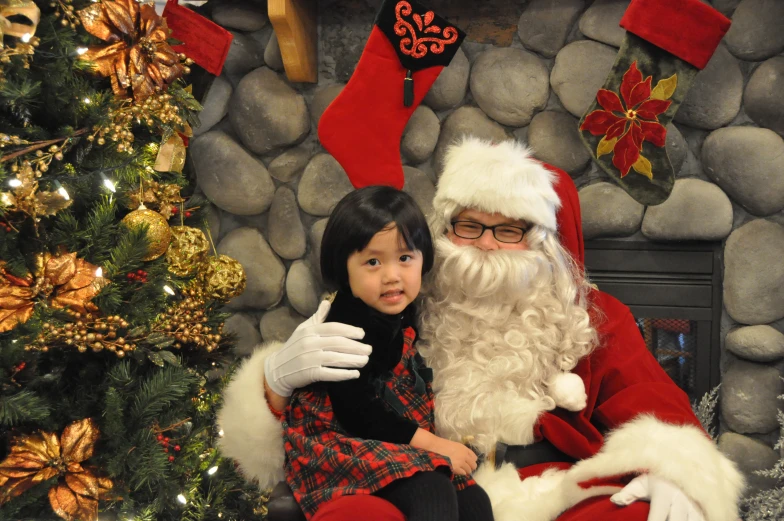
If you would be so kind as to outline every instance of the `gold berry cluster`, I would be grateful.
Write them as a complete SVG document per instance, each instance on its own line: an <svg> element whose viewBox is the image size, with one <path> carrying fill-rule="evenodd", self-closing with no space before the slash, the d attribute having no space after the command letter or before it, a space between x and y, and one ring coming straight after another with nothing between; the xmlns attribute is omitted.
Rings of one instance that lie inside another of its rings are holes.
<svg viewBox="0 0 784 521"><path fill-rule="evenodd" d="M173 95L163 92L157 92L138 103L131 99L123 101L120 106L110 114L110 121L103 125L96 125L92 128L92 132L87 138L90 142L94 141L99 145L104 145L109 141L116 144L117 151L132 153L133 149L134 133L132 129L134 123L139 124L144 124L152 130L161 130L164 126L182 130L188 122L180 115L178 106L172 102ZM186 63L192 63L191 59L186 59L181 55Z"/></svg>
<svg viewBox="0 0 784 521"><path fill-rule="evenodd" d="M123 335L129 326L128 322L116 315L103 317L97 316L90 313L69 312L73 321L60 325L56 325L44 322L42 330L34 342L26 346L25 350L35 350L46 352L51 348L57 347L62 345L74 347L82 354L89 349L96 353L105 349L113 352L121 358L136 348L136 344L126 341Z"/></svg>
<svg viewBox="0 0 784 521"><path fill-rule="evenodd" d="M75 12L72 0L55 0L48 5L55 9L55 14L60 20L60 24L65 27L69 26L74 29L81 24Z"/></svg>
<svg viewBox="0 0 784 521"><path fill-rule="evenodd" d="M221 340L221 335L213 331L211 327L207 325L208 317L204 310L206 300L194 289L184 290L185 298L167 309L159 323L153 329L162 332L169 336L173 336L176 342L173 347L180 349L187 344L205 348L209 352L217 349Z"/></svg>

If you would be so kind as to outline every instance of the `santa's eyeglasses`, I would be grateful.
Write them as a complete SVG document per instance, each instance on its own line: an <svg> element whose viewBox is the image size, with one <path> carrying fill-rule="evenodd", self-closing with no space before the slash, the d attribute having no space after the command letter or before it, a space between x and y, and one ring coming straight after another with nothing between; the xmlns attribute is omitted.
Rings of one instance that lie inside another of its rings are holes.
<svg viewBox="0 0 784 521"><path fill-rule="evenodd" d="M530 225L526 228L504 224L489 226L476 222L457 220L451 222L454 234L460 238L469 239L478 239L483 235L486 230L491 230L495 239L500 242L507 243L518 243L522 241L525 234L530 229Z"/></svg>

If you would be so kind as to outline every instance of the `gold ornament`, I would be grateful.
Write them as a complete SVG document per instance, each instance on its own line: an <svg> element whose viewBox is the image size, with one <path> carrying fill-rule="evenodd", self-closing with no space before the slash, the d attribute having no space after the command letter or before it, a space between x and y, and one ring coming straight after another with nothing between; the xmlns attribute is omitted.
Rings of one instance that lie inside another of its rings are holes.
<svg viewBox="0 0 784 521"><path fill-rule="evenodd" d="M59 476L58 483L49 490L50 505L56 514L66 520L92 521L97 519L98 500L109 499L113 484L109 478L96 476L95 469L81 464L93 455L95 443L101 435L93 419L86 418L67 425L59 439L55 433L42 432L17 439L12 446L8 457L0 463L0 505L20 495L38 483Z"/></svg>
<svg viewBox="0 0 784 521"><path fill-rule="evenodd" d="M119 97L127 97L129 88L138 103L155 93L167 90L169 85L184 74L185 70L176 52L166 43L170 33L165 20L157 14L152 4L140 4L135 0L105 0L78 11L84 29L109 44L105 46L93 46L81 56L82 60L95 63L97 72L101 75L110 77L115 95Z"/></svg>
<svg viewBox="0 0 784 521"><path fill-rule="evenodd" d="M202 231L196 228L185 226L171 226L172 240L166 253L166 257L168 264L168 270L177 276L184 277L191 275L206 259L209 246L209 242Z"/></svg>
<svg viewBox="0 0 784 521"><path fill-rule="evenodd" d="M227 301L241 294L244 290L246 286L246 276L242 265L234 259L226 255L220 255L216 257L209 257L200 270L198 277L203 286L207 296L217 300Z"/></svg>
<svg viewBox="0 0 784 521"><path fill-rule="evenodd" d="M142 225L147 225L147 237L149 241L149 248L146 256L141 260L148 261L156 259L165 253L170 244L172 235L171 230L166 220L160 213L147 209L143 204L138 209L126 215L122 220L127 226L134 227Z"/></svg>

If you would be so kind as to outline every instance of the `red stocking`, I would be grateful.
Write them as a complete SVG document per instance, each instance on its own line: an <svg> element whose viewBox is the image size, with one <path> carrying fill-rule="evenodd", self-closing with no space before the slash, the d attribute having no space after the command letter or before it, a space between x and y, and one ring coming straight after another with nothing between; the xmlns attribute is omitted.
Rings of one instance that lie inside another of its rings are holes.
<svg viewBox="0 0 784 521"><path fill-rule="evenodd" d="M386 0L382 6L358 64L350 80L339 96L330 104L320 119L318 133L321 144L341 164L355 188L380 184L402 188L404 180L399 151L401 136L410 117L442 70L450 62L465 36L461 31L412 0Z"/></svg>

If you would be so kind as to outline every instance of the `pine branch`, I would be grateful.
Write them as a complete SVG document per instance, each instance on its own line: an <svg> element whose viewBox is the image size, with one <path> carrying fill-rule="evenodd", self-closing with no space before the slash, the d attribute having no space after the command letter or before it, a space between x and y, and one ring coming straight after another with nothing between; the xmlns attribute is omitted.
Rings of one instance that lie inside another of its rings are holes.
<svg viewBox="0 0 784 521"><path fill-rule="evenodd" d="M41 421L47 418L50 414L50 410L46 401L40 397L28 391L24 390L16 394L3 397L0 397L0 426L8 428L25 423Z"/></svg>
<svg viewBox="0 0 784 521"><path fill-rule="evenodd" d="M150 425L154 419L167 409L180 401L188 395L190 390L197 384L197 377L178 367L167 366L155 372L142 383L130 411L131 419L131 424L140 425Z"/></svg>
<svg viewBox="0 0 784 521"><path fill-rule="evenodd" d="M120 236L116 245L111 251L109 260L103 264L107 274L110 279L137 269L143 265L142 258L145 256L149 246L149 241L147 237L147 231L145 227L135 227L123 231Z"/></svg>

